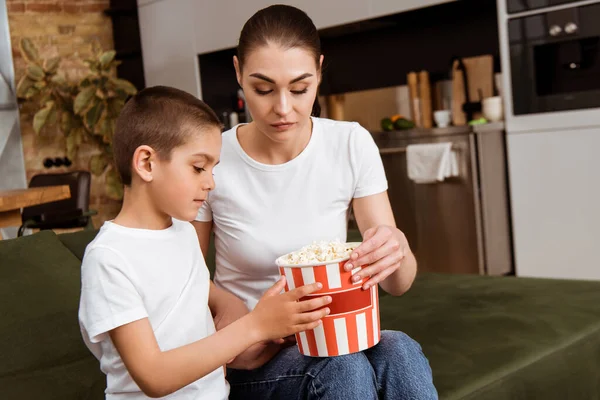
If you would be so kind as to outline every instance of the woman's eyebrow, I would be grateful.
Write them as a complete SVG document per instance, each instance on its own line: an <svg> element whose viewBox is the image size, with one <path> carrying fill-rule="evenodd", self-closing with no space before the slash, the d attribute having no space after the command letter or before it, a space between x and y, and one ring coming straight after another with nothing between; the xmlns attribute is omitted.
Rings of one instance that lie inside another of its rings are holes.
<svg viewBox="0 0 600 400"><path fill-rule="evenodd" d="M275 84L274 80L262 74L258 73L253 73L248 76L263 80L269 83ZM298 82L309 77L312 77L313 75L309 73L305 73L291 80L290 83L291 84Z"/></svg>

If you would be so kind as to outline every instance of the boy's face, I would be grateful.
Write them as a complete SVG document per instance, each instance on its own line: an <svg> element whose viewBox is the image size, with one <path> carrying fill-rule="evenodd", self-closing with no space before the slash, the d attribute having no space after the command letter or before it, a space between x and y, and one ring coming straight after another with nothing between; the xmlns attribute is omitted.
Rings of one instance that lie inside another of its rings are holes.
<svg viewBox="0 0 600 400"><path fill-rule="evenodd" d="M177 219L185 221L191 221L195 219L202 204L206 199L209 191L215 187L213 176L213 169L219 161L221 146L221 131L217 128L211 127L201 132L191 133L186 143L172 150L170 160L158 160L153 171L152 189L157 208L161 211Z"/></svg>

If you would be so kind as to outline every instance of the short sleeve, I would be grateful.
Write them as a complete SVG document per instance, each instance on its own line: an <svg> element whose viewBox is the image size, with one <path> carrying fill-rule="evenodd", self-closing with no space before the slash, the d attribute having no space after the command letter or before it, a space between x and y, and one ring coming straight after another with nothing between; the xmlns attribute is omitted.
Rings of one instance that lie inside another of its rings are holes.
<svg viewBox="0 0 600 400"><path fill-rule="evenodd" d="M351 161L352 159L356 183L353 198L360 198L384 192L388 189L388 185L381 157L377 146L371 134L361 126L356 124L350 143Z"/></svg>
<svg viewBox="0 0 600 400"><path fill-rule="evenodd" d="M207 222L212 221L212 211L209 200L210 200L210 193L208 197L203 203L201 207L198 212L197 216L195 220L201 222Z"/></svg>
<svg viewBox="0 0 600 400"><path fill-rule="evenodd" d="M109 331L118 327L147 317L148 315L143 303L142 297L136 288L129 266L120 254L108 248L102 247L94 247L85 254L82 264L82 284L79 313L80 326L91 343L98 343L105 339Z"/></svg>

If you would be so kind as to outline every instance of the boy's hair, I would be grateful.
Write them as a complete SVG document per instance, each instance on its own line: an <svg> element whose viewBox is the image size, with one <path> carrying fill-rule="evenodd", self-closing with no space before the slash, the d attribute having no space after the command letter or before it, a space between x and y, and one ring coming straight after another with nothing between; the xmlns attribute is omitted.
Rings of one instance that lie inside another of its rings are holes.
<svg viewBox="0 0 600 400"><path fill-rule="evenodd" d="M120 175L123 184L129 186L132 180L132 163L134 152L139 146L146 145L152 147L161 159L168 161L173 149L184 144L190 134L195 131L201 131L211 128L221 129L222 125L213 110L202 101L190 94L174 88L162 86L154 86L140 91L126 103L117 119L113 140L113 150L116 167Z"/></svg>

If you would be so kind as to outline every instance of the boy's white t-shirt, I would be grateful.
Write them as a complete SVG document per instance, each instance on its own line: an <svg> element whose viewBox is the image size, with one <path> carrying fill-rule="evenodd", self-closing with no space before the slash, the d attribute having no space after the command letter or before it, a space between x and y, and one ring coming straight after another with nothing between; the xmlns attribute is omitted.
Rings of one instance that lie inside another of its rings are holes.
<svg viewBox="0 0 600 400"><path fill-rule="evenodd" d="M237 126L223 133L221 162L214 170L216 186L198 213L197 221L214 221L216 256L216 268L214 282L242 299L252 310L264 292L277 281L280 275L274 259L315 241L346 240L347 221L351 200L387 191L387 182L379 151L370 133L357 123L313 118L313 131L308 145L295 159L281 165L268 165L257 162L244 152L237 138Z"/></svg>
<svg viewBox="0 0 600 400"><path fill-rule="evenodd" d="M94 240L87 246L82 264L82 287L79 314L80 325L85 343L94 355L99 359L101 369L107 376L106 399L148 399L130 376L108 333L111 329L148 317L161 351L166 351L200 340L214 333L215 327L208 304L210 277L199 246L195 230L189 222L173 220L173 224L165 230L151 230L127 228L111 222L105 222ZM170 399L227 399L230 390L222 368L218 368L212 373L166 397Z"/></svg>

